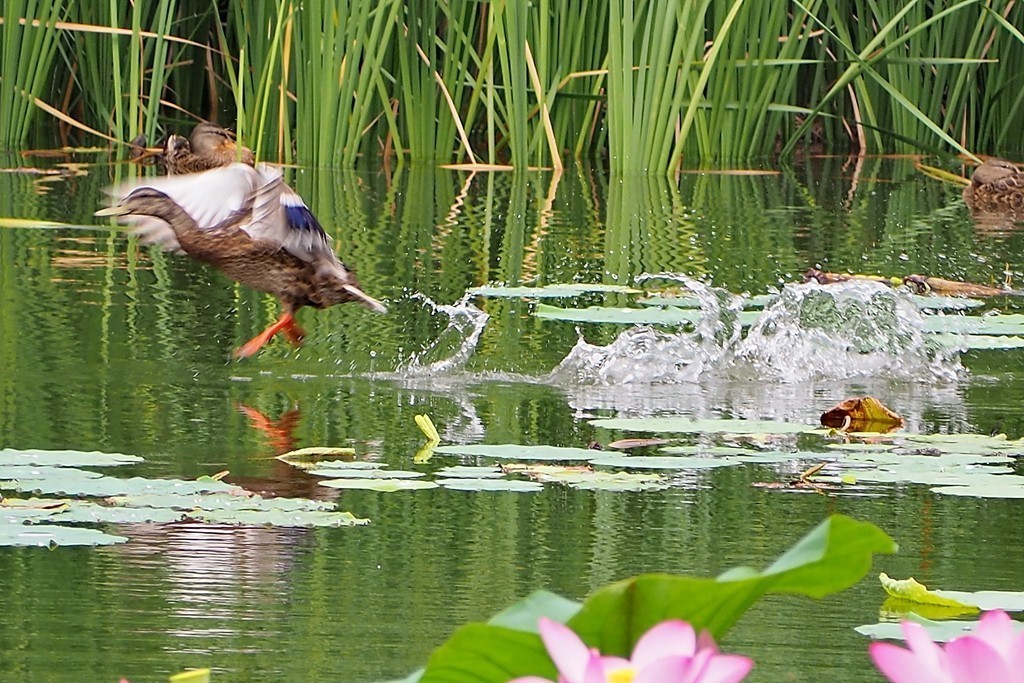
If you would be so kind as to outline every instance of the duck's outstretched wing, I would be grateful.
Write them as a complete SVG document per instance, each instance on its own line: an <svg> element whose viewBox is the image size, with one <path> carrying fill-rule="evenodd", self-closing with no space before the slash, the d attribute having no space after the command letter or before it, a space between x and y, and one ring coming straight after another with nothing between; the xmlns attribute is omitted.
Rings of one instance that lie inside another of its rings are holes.
<svg viewBox="0 0 1024 683"><path fill-rule="evenodd" d="M250 211L260 178L253 168L244 164L237 163L200 173L142 178L115 185L107 190L109 194L119 199L142 187L150 187L165 194L191 216L200 230L208 230L216 228L229 218L236 218ZM156 218L145 216L135 216L127 218L144 243L156 243L169 250L182 251L169 225Z"/></svg>
<svg viewBox="0 0 1024 683"><path fill-rule="evenodd" d="M311 262L323 259L337 260L330 245L330 238L299 195L284 182L280 170L264 164L258 164L253 171L259 178L251 199L252 209L251 218L239 226L254 238L273 242L302 260Z"/></svg>

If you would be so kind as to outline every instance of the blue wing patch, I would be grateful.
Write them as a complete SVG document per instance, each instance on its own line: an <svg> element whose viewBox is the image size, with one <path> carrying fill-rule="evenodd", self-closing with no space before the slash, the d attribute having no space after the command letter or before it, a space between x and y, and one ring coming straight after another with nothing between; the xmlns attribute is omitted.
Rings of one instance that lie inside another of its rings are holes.
<svg viewBox="0 0 1024 683"><path fill-rule="evenodd" d="M307 232L319 236L325 236L325 232L315 217L305 205L287 205L285 208L286 220L289 228L303 232Z"/></svg>

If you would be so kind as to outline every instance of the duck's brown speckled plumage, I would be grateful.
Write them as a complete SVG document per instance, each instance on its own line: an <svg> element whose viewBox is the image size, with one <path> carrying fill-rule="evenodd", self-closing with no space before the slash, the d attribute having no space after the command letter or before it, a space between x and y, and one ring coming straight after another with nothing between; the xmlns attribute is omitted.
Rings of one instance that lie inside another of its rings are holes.
<svg viewBox="0 0 1024 683"><path fill-rule="evenodd" d="M301 200L281 179L280 172L260 164L254 168L238 163L223 168L187 176L148 179L144 185L116 190L125 197L116 205L97 214L134 217L145 222L149 240L173 245L196 259L216 267L233 280L253 289L272 294L281 301L282 314L276 323L235 352L237 357L252 355L277 332L284 332L293 343L299 343L305 334L294 320L294 313L303 306L323 308L354 300L377 312L386 312L385 306L363 292L353 273L338 260L325 233ZM174 235L161 235L151 225L155 222L167 225L161 229ZM211 196L197 196L202 191Z"/></svg>
<svg viewBox="0 0 1024 683"><path fill-rule="evenodd" d="M973 173L971 182L963 191L964 202L975 211L988 212L1024 212L1024 174L1012 163L999 159L991 159L977 167Z"/></svg>
<svg viewBox="0 0 1024 683"><path fill-rule="evenodd" d="M189 139L176 135L169 136L163 146L162 163L168 175L175 175L200 172L229 165L238 162L250 165L254 165L254 156L252 151L244 147L239 147L227 131L215 124L205 122L197 125L193 130Z"/></svg>

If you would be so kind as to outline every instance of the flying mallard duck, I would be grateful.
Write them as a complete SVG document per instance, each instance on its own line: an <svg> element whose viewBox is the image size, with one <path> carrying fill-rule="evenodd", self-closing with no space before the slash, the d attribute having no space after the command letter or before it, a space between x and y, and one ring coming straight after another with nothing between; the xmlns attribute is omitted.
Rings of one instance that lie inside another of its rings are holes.
<svg viewBox="0 0 1024 683"><path fill-rule="evenodd" d="M230 278L253 289L272 294L280 300L283 310L277 321L234 352L237 358L251 356L280 331L294 344L299 345L306 334L295 320L294 313L303 306L323 308L353 300L376 312L386 313L386 306L363 292L353 273L341 263L330 247L330 239L301 198L283 182L280 171L264 164L234 164L199 173L146 179L114 188L111 193L123 198L114 206L95 212L99 216L125 216L127 221L135 224L144 241L185 253L222 271Z"/></svg>
<svg viewBox="0 0 1024 683"><path fill-rule="evenodd" d="M976 168L973 174L971 182L963 191L963 197L966 204L973 209L988 212L1010 212L1024 210L1024 174L1012 163L999 159L990 159Z"/></svg>

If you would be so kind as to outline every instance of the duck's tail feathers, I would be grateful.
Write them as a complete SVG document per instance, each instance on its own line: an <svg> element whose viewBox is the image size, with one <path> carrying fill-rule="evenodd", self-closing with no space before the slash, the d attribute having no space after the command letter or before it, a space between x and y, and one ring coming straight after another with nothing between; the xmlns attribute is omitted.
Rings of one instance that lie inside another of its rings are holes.
<svg viewBox="0 0 1024 683"><path fill-rule="evenodd" d="M341 287L346 293L350 295L352 300L361 304L373 311L379 313L387 313L387 308L384 304L363 292L359 287L351 284L346 284Z"/></svg>

